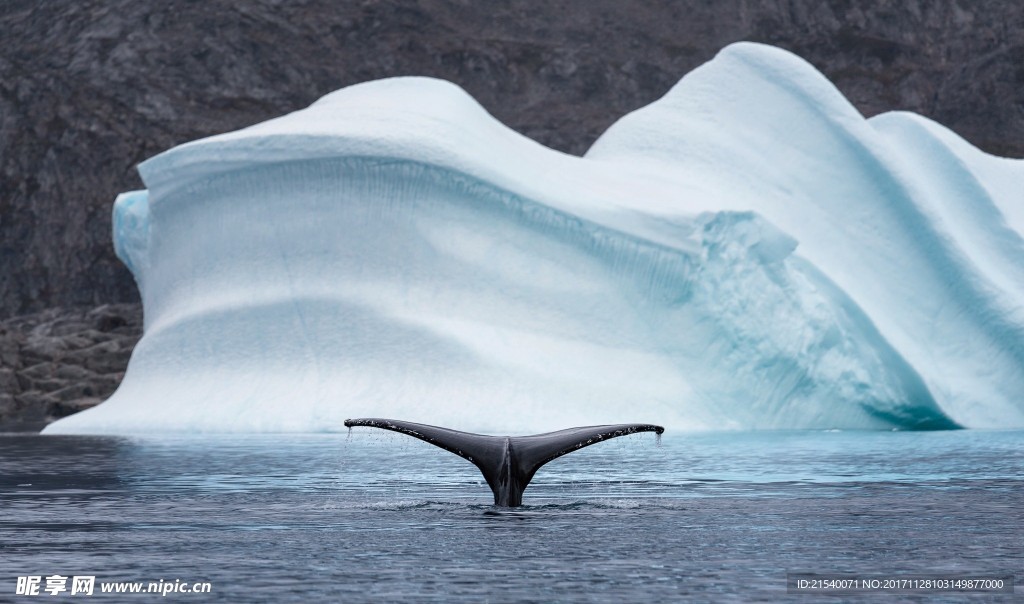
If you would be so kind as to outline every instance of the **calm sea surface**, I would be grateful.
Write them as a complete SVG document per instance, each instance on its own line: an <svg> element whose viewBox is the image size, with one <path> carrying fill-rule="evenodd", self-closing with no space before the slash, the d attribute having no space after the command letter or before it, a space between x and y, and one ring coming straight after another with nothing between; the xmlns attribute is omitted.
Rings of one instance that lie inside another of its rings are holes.
<svg viewBox="0 0 1024 604"><path fill-rule="evenodd" d="M18 576L85 576L96 576L94 596L62 595L66 601L316 602L411 601L521 602L752 601L880 601L894 594L787 594L786 573L854 573L897 576L922 573L1016 575L1016 594L969 596L969 600L1010 601L1024 591L1024 433L963 431L922 433L830 432L666 434L659 445L651 433L612 440L569 455L544 466L525 493L524 507L512 510L491 507L491 494L475 467L458 457L402 435L357 428L351 435L70 437L0 435L0 602L60 601L61 596L15 596ZM100 581L210 582L208 594L99 594ZM965 594L903 594L902 600L964 601Z"/></svg>

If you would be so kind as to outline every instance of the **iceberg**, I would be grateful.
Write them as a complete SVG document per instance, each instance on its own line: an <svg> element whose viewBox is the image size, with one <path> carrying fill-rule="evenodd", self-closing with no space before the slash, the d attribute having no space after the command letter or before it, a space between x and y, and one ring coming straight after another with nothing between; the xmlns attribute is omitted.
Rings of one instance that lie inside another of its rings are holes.
<svg viewBox="0 0 1024 604"><path fill-rule="evenodd" d="M45 433L342 431L347 417L383 416L480 432L538 432L575 425L652 421L677 430L1022 428L1024 415L1024 161L988 156L943 127L918 115L896 112L865 119L815 68L787 51L739 42L683 78L665 97L618 120L582 158L553 151L503 126L455 84L425 77L403 77L364 83L329 94L306 109L238 131L183 144L145 161L138 167L147 189L120 195L114 205L114 250L134 274L143 300L146 325L119 390L103 404L49 425Z"/></svg>

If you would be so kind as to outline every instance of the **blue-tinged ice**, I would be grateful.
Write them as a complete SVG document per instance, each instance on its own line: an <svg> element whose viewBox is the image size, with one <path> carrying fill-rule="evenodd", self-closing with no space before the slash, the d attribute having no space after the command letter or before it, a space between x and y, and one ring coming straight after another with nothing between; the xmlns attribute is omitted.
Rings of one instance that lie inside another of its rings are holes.
<svg viewBox="0 0 1024 604"><path fill-rule="evenodd" d="M1024 161L987 156L944 128L917 115L892 112L866 120L811 66L788 52L741 42L687 76L662 99L619 120L583 158L557 153L504 127L453 84L426 78L392 78L339 90L301 111L242 130L182 145L140 165L148 190L118 197L114 218L115 251L136 276L145 308L145 330L120 389L105 404L50 425L48 433L167 431L340 431L345 417L388 416L468 430L524 433L577 425L645 421L680 429L842 429L1022 428L1024 418Z"/></svg>
<svg viewBox="0 0 1024 604"><path fill-rule="evenodd" d="M141 288L141 277L145 274L146 252L149 234L148 215L148 190L124 192L115 199L112 219L113 241L116 255L132 273Z"/></svg>

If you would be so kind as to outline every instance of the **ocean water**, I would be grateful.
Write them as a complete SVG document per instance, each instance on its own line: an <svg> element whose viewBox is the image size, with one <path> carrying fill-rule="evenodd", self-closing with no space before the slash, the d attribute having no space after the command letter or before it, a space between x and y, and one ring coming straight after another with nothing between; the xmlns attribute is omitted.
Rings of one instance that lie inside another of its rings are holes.
<svg viewBox="0 0 1024 604"><path fill-rule="evenodd" d="M901 599L932 601L1008 601L1020 596L1024 566L1024 432L772 432L664 435L659 443L651 433L611 440L560 458L540 470L517 510L496 508L478 470L456 456L399 434L357 428L350 434L235 436L46 437L35 435L0 435L0 602L59 601L60 597L16 595L18 576L51 576L96 576L93 599L112 601L267 602L345 601L586 602L623 601L878 601L877 593L787 593L788 573L854 573L876 576L943 575L1016 575L1016 594L899 593ZM210 583L210 593L101 594L100 582ZM62 593L68 602L91 599Z"/></svg>

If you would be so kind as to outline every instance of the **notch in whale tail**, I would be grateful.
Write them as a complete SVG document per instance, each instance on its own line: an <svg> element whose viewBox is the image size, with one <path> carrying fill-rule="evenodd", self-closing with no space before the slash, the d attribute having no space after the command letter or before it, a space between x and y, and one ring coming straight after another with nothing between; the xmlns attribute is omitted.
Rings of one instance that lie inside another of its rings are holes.
<svg viewBox="0 0 1024 604"><path fill-rule="evenodd" d="M365 426L399 432L427 442L466 459L478 467L492 490L495 506L516 507L521 505L523 492L539 468L556 458L593 444L617 437L642 432L664 433L664 427L648 424L625 424L578 427L539 435L515 437L479 435L433 426L397 420L374 418L345 420L346 427Z"/></svg>

